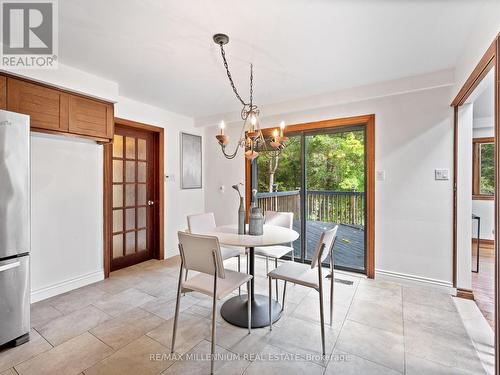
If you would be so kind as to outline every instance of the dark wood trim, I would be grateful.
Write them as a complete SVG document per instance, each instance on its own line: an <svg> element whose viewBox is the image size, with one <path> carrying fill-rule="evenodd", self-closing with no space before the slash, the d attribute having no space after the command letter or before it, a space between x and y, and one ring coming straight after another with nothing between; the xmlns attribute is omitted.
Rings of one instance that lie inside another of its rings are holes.
<svg viewBox="0 0 500 375"><path fill-rule="evenodd" d="M165 160L164 143L164 129L156 126L115 117L114 120L115 125L119 125L136 129L148 130L155 133L155 145L158 151L158 160L154 160L156 168L158 185L155 187L158 209L155 219L158 230L158 236L154 239L155 243L155 250L154 257L157 259L164 259L164 227L165 223L164 214L165 207L164 198L164 164ZM104 193L103 197L104 209L104 228L103 232L104 238L103 254L104 260L104 270L105 278L109 277L111 265L111 251L112 231L111 227L112 223L112 174L110 161L112 157L112 143L104 144Z"/></svg>
<svg viewBox="0 0 500 375"><path fill-rule="evenodd" d="M498 240L495 243L495 374L500 375L500 320L499 318L500 308L500 250ZM494 105L495 127L495 138L500 140L500 60L499 56L500 50L500 32L497 36L495 44L495 74ZM500 148L496 142L495 145L495 196L500 196ZM495 233L500 233L500 200L495 198Z"/></svg>
<svg viewBox="0 0 500 375"><path fill-rule="evenodd" d="M494 196L490 195L472 195L472 200L489 200L493 201L495 198Z"/></svg>
<svg viewBox="0 0 500 375"><path fill-rule="evenodd" d="M497 38L493 41L462 87L457 95L450 105L454 107L463 105L469 96L474 90L481 81L495 64L496 47L498 36L497 34Z"/></svg>
<svg viewBox="0 0 500 375"><path fill-rule="evenodd" d="M480 243L481 245L494 246L495 242L495 240L487 239L480 239ZM477 244L477 238L472 238L472 242L473 244Z"/></svg>
<svg viewBox="0 0 500 375"><path fill-rule="evenodd" d="M367 255L366 274L368 278L375 278L375 114L356 116L344 118L333 119L314 122L288 125L285 130L285 135L291 133L339 127L343 127L357 125L364 125L366 133L367 155L366 169L367 177L366 205L367 213L367 225L366 229L367 241ZM245 185L247 212L250 204L251 184L251 162L245 159ZM262 129L263 136L269 136L275 127Z"/></svg>
<svg viewBox="0 0 500 375"><path fill-rule="evenodd" d="M474 300L474 295L472 290L464 289L457 289L457 292L456 297L465 299Z"/></svg>
<svg viewBox="0 0 500 375"><path fill-rule="evenodd" d="M92 136L80 135L81 134L63 132L55 130L44 129L31 127L30 130L32 132L42 133L62 136L67 137L80 138L91 140L96 142L99 144L104 144L111 143L110 139Z"/></svg>
<svg viewBox="0 0 500 375"><path fill-rule="evenodd" d="M453 110L454 110L454 121L453 125L454 129L453 142L453 227L452 250L452 279L453 287L456 287L457 281L457 172L458 168L457 164L458 150L458 106L455 106Z"/></svg>

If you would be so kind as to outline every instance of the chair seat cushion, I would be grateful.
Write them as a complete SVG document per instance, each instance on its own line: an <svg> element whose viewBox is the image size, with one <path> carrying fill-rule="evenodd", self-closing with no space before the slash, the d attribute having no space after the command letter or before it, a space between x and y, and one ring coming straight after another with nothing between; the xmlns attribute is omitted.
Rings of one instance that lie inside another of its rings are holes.
<svg viewBox="0 0 500 375"><path fill-rule="evenodd" d="M257 255L275 258L280 258L285 255L293 251L293 247L280 245L275 245L277 246L256 247L253 252Z"/></svg>
<svg viewBox="0 0 500 375"><path fill-rule="evenodd" d="M240 255L240 250L236 247L224 247L222 246L220 247L221 251L221 255L223 260L225 260Z"/></svg>
<svg viewBox="0 0 500 375"><path fill-rule="evenodd" d="M311 269L310 265L300 263L290 262L286 262L267 274L271 277L277 279L285 280L294 283L308 287L315 288L315 289L319 288L318 275L318 268Z"/></svg>
<svg viewBox="0 0 500 375"><path fill-rule="evenodd" d="M237 272L225 269L225 278L218 278L217 283L217 299L223 298L239 287L244 284L252 278L252 276L244 273ZM183 283L182 288L183 291L195 291L209 296L213 296L214 276L207 274L199 273Z"/></svg>

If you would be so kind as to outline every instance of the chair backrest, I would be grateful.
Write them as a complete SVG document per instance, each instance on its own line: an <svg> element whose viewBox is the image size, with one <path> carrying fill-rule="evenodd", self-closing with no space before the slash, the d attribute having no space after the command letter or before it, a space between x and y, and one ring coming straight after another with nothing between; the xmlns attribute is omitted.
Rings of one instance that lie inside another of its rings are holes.
<svg viewBox="0 0 500 375"><path fill-rule="evenodd" d="M205 233L214 231L216 227L215 218L213 213L202 213L204 214L188 215L187 218L189 232L195 234Z"/></svg>
<svg viewBox="0 0 500 375"><path fill-rule="evenodd" d="M180 231L178 232L179 248L183 263L183 267L187 270L192 270L214 276L216 269L218 277L225 278L224 268L218 238L214 236L197 235Z"/></svg>
<svg viewBox="0 0 500 375"><path fill-rule="evenodd" d="M315 268L318 264L320 267L322 263L327 257L330 253L330 251L333 251L333 247L338 229L338 224L335 227L322 233L311 261L311 268ZM320 257L320 252L323 246L323 250L321 254L321 260Z"/></svg>
<svg viewBox="0 0 500 375"><path fill-rule="evenodd" d="M294 216L293 212L285 212L269 211L265 211L265 224L278 226L293 229L293 216Z"/></svg>

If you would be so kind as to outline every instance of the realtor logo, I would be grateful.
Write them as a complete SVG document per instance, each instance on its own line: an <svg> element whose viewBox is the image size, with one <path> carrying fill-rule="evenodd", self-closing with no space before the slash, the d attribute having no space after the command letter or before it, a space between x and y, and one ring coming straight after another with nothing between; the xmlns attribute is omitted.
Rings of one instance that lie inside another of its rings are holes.
<svg viewBox="0 0 500 375"><path fill-rule="evenodd" d="M49 0L11 1L1 0L2 38L2 54L1 65L6 68L12 68L16 69L23 68L57 68L57 2Z"/></svg>

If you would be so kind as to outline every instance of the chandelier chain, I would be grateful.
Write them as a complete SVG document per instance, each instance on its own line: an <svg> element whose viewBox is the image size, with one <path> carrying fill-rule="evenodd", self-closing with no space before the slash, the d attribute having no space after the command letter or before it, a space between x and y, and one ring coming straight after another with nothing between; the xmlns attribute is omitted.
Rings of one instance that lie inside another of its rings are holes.
<svg viewBox="0 0 500 375"><path fill-rule="evenodd" d="M226 58L224 49L222 44L220 44L221 52L225 69L226 69L227 76L230 82L231 87L237 98L241 103L243 106L247 106L248 104L242 99L237 90L233 81L231 74L229 70L228 63ZM252 92L252 87L251 90Z"/></svg>

